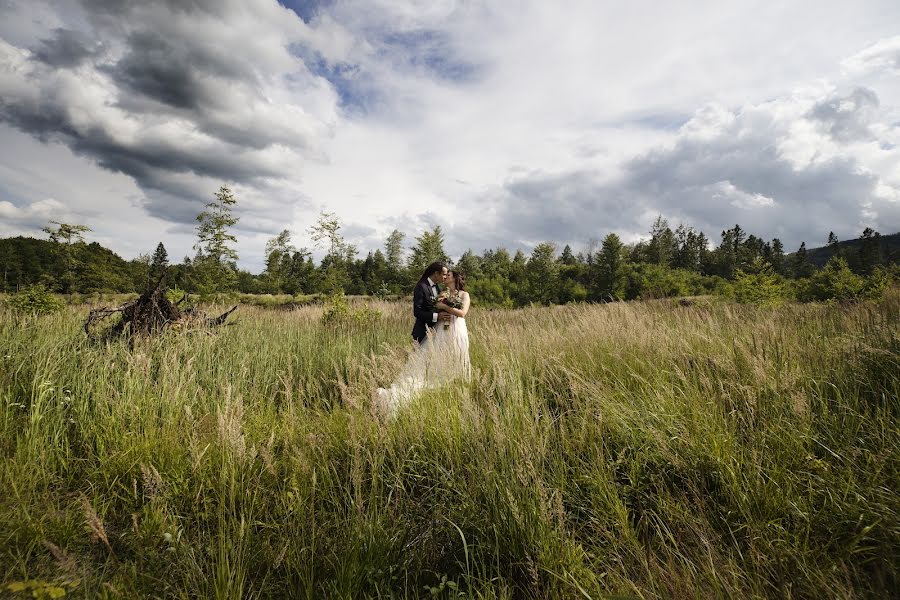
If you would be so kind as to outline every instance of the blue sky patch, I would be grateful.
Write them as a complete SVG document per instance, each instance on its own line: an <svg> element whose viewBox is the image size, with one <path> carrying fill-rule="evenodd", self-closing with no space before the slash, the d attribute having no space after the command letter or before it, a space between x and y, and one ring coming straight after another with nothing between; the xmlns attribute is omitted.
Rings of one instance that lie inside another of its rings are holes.
<svg viewBox="0 0 900 600"><path fill-rule="evenodd" d="M331 5L333 0L278 0L281 5L294 11L304 22L308 23L320 12L322 8Z"/></svg>
<svg viewBox="0 0 900 600"><path fill-rule="evenodd" d="M478 65L464 60L454 54L450 38L445 32L421 29L410 31L388 32L381 37L382 54L387 58L408 68L421 71L438 80L454 82L465 82L474 79L478 73Z"/></svg>

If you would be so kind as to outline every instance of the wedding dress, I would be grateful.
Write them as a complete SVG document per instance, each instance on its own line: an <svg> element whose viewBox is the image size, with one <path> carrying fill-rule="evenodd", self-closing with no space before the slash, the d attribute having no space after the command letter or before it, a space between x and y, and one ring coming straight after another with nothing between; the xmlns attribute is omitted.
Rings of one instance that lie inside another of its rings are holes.
<svg viewBox="0 0 900 600"><path fill-rule="evenodd" d="M418 394L427 389L439 387L455 379L468 379L471 374L468 333L465 318L452 316L446 329L443 323L438 323L427 339L412 352L399 375L389 388L378 388L375 392L374 398L379 410L389 416L394 416L398 410L413 400Z"/></svg>

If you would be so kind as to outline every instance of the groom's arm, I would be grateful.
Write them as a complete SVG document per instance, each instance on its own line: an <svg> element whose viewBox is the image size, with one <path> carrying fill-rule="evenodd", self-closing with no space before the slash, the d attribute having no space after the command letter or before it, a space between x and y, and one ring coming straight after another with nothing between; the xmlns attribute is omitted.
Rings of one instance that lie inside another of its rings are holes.
<svg viewBox="0 0 900 600"><path fill-rule="evenodd" d="M417 285L414 291L413 308L414 315L416 319L420 319L429 322L436 322L438 317L438 313L432 311L428 304L423 286Z"/></svg>

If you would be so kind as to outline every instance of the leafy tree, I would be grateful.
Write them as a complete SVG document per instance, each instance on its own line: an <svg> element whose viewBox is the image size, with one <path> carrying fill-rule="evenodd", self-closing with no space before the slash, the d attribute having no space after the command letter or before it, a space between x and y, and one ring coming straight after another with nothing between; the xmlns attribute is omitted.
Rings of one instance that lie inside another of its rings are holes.
<svg viewBox="0 0 900 600"><path fill-rule="evenodd" d="M151 256L145 253L141 253L135 258L131 262L133 277L133 285L136 290L147 290L151 284L152 274L152 260Z"/></svg>
<svg viewBox="0 0 900 600"><path fill-rule="evenodd" d="M75 247L84 245L83 234L92 230L88 227L83 225L62 223L57 221L50 221L51 225L43 227L42 231L48 234L49 240L53 245L59 266L57 281L62 292L67 293L74 291L76 280L76 271L82 264L78 259L75 251ZM55 229L52 225L56 225Z"/></svg>
<svg viewBox="0 0 900 600"><path fill-rule="evenodd" d="M512 298L517 305L526 305L533 301L528 295L527 280L527 266L528 260L521 249L518 248L510 263L508 273L508 279Z"/></svg>
<svg viewBox="0 0 900 600"><path fill-rule="evenodd" d="M625 285L624 260L623 256L624 246L616 234L610 232L604 239L599 253L597 257L597 266L598 278L596 285L598 298L606 300L624 297Z"/></svg>
<svg viewBox="0 0 900 600"><path fill-rule="evenodd" d="M238 254L232 246L238 240L229 230L240 220L232 212L237 200L228 186L222 185L212 201L206 204L206 209L197 216L198 225L197 230L198 240L194 247L198 253L194 261L194 268L198 273L197 279L202 291L206 293L233 288L236 278Z"/></svg>
<svg viewBox="0 0 900 600"><path fill-rule="evenodd" d="M358 283L355 293L373 294L380 289L385 279L387 272L387 261L380 249L373 253L369 252L365 260L360 262L359 267L359 275L353 279Z"/></svg>
<svg viewBox="0 0 900 600"><path fill-rule="evenodd" d="M501 277L485 277L467 282L468 289L470 289L475 302L480 306L512 307L514 304L510 294L510 285L508 279Z"/></svg>
<svg viewBox="0 0 900 600"><path fill-rule="evenodd" d="M297 251L290 242L291 236L289 230L285 229L267 242L265 249L265 269L264 273L272 292L279 293L283 290L286 278L291 268L293 253Z"/></svg>
<svg viewBox="0 0 900 600"><path fill-rule="evenodd" d="M666 219L659 215L654 222L650 230L651 238L646 248L648 262L664 266L668 266L672 261L677 251L676 236L670 228Z"/></svg>
<svg viewBox="0 0 900 600"><path fill-rule="evenodd" d="M49 223L57 225L57 227L45 226L41 230L47 233L51 242L65 244L70 247L73 244L84 243L83 234L92 230L88 227L83 225L62 223L57 221L52 221Z"/></svg>
<svg viewBox="0 0 900 600"><path fill-rule="evenodd" d="M510 270L512 265L512 261L509 252L504 248L498 248L494 250L486 250L483 254L481 262L482 273L485 277L494 278L508 279L510 275Z"/></svg>
<svg viewBox="0 0 900 600"><path fill-rule="evenodd" d="M531 303L550 304L555 301L558 287L559 267L555 260L556 247L553 243L545 242L537 245L534 249L527 263L526 270L528 286L528 298Z"/></svg>
<svg viewBox="0 0 900 600"><path fill-rule="evenodd" d="M326 247L328 251L320 266L322 277L320 284L320 289L332 294L342 291L350 284L349 265L356 253L356 247L347 243L340 232L342 226L339 220L334 214L322 211L318 220L309 230L313 240L318 247Z"/></svg>
<svg viewBox="0 0 900 600"><path fill-rule="evenodd" d="M318 289L316 268L310 252L305 248L301 248L291 254L288 271L285 275L285 279L283 291L290 294L296 294L302 292L311 293Z"/></svg>
<svg viewBox="0 0 900 600"><path fill-rule="evenodd" d="M402 283L403 255L403 243L405 235L395 228L388 236L385 241L385 249L386 271L385 278L387 282L395 286Z"/></svg>
<svg viewBox="0 0 900 600"><path fill-rule="evenodd" d="M317 247L323 247L327 242L328 256L338 259L342 259L349 255L355 254L355 248L347 243L340 232L342 225L335 213L321 212L316 224L310 227L309 232Z"/></svg>

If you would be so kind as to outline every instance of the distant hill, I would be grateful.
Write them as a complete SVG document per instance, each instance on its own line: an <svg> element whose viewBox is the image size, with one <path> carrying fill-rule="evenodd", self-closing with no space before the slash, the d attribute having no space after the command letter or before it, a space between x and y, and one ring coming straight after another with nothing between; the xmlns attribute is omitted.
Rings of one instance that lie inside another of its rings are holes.
<svg viewBox="0 0 900 600"><path fill-rule="evenodd" d="M855 257L858 253L862 240L856 239L841 241L837 244L837 250L829 246L807 249L807 256L809 260L819 268L823 267L836 251L847 257ZM885 235L880 236L881 258L881 263L893 263L900 262L900 233Z"/></svg>
<svg viewBox="0 0 900 600"><path fill-rule="evenodd" d="M50 241L22 236L0 239L0 291L9 292L34 284L47 282L63 271L63 265ZM84 292L104 291L119 292L136 291L134 265L96 242L86 244L77 244L72 247L75 266L73 270L75 285L73 291Z"/></svg>

